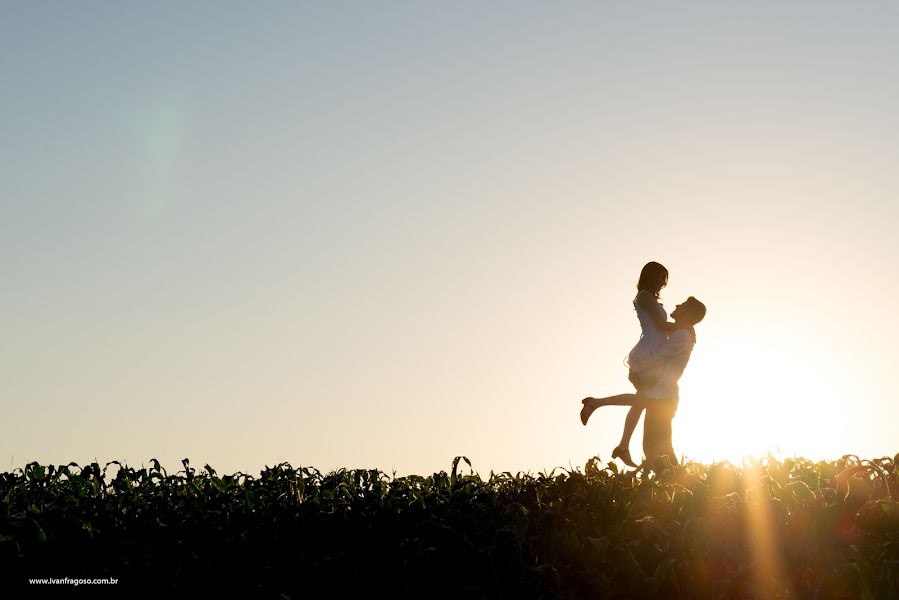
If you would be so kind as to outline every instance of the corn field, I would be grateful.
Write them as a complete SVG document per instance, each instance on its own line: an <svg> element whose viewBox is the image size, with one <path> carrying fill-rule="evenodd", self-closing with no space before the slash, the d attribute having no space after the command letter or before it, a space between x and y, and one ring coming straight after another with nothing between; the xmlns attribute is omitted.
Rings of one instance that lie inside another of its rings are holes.
<svg viewBox="0 0 899 600"><path fill-rule="evenodd" d="M582 470L532 474L491 473L485 481L464 456L453 459L451 471L425 476L391 477L378 470L340 470L324 474L313 468L294 468L286 463L264 469L257 478L243 473L220 476L208 464L199 472L183 459L183 470L171 475L154 460L149 468L135 469L121 463L45 466L34 463L0 476L0 567L3 587L12 597L29 594L28 577L117 578L116 597L146 593L199 597L235 596L288 599L355 596L419 598L899 598L899 455L869 460L850 455L835 461L763 458L706 465L692 462L651 472L626 471L592 458Z"/></svg>

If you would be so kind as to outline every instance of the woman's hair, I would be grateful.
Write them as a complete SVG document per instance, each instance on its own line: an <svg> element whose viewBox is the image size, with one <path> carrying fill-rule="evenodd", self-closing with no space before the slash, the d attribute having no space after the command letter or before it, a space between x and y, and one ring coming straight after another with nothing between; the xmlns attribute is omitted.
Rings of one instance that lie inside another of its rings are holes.
<svg viewBox="0 0 899 600"><path fill-rule="evenodd" d="M639 280L637 284L638 291L646 290L652 292L657 299L659 298L659 290L652 290L650 286L658 280L660 275L664 275L664 279L663 288L667 283L668 275L668 271L662 264L655 262L648 262L642 269Z"/></svg>

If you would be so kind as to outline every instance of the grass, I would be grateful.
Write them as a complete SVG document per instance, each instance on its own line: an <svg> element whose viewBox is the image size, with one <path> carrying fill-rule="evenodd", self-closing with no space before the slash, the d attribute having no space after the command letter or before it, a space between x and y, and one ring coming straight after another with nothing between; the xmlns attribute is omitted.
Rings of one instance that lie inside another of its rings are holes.
<svg viewBox="0 0 899 600"><path fill-rule="evenodd" d="M284 463L264 470L256 477L241 473L220 476L208 465L198 472L185 458L182 471L170 475L154 460L150 469L135 469L119 463L55 466L31 465L0 475L0 573L5 589L27 595L29 577L118 578L115 593L208 596L238 592L259 597L297 599L321 594L443 598L899 598L899 455L868 460L849 455L835 461L762 458L732 463L670 465L654 473L625 471L592 458L580 469L538 475L501 473L481 478L466 457L456 457L449 472L394 478L376 470L340 470L328 473ZM93 586L90 593L113 592Z"/></svg>

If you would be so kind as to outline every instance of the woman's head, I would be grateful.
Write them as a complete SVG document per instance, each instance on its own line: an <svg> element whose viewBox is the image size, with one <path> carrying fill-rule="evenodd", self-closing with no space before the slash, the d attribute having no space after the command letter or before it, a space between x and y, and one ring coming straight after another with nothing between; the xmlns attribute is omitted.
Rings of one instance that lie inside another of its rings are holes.
<svg viewBox="0 0 899 600"><path fill-rule="evenodd" d="M658 298L660 290L664 288L668 280L668 271L662 264L655 262L648 262L643 268L637 285L638 291L648 291Z"/></svg>

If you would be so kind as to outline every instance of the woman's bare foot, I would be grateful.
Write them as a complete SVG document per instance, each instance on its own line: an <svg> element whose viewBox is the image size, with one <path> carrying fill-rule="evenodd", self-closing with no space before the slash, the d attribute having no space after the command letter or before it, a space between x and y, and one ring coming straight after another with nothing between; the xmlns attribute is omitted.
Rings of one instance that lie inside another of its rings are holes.
<svg viewBox="0 0 899 600"><path fill-rule="evenodd" d="M612 458L619 458L627 465L633 468L637 468L639 466L634 463L628 449L619 446L612 450Z"/></svg>
<svg viewBox="0 0 899 600"><path fill-rule="evenodd" d="M590 416L597 407L593 404L595 404L595 399L591 397L582 399L583 407L580 413L582 424L586 426L588 420Z"/></svg>

